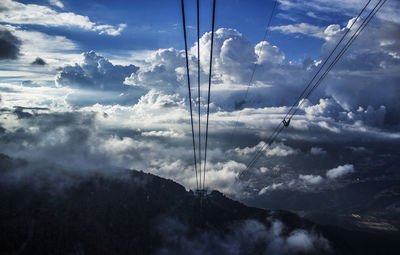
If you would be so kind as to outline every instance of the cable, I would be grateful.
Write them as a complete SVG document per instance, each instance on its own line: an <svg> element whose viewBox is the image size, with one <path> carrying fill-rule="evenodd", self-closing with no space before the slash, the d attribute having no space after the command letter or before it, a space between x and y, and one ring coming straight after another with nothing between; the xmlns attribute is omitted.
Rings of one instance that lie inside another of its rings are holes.
<svg viewBox="0 0 400 255"><path fill-rule="evenodd" d="M282 123L280 122L267 140L267 143L265 143L261 146L260 147L257 151L255 155L252 160L248 163L246 168L245 171L246 171L252 168L262 153L266 146L268 148L273 141L273 138L278 131L280 133L282 131L279 131L281 129L281 125Z"/></svg>
<svg viewBox="0 0 400 255"><path fill-rule="evenodd" d="M369 23L375 15L381 8L387 0L379 0L379 1L366 17L362 23L348 41L321 76L312 88L307 94L304 99L306 99L310 96L312 92L316 89L329 72L336 64L359 35L365 28ZM282 122L281 121L270 137L268 143L267 143L260 147L256 154L253 158L249 163L246 168L243 172L244 172L252 168L258 160L262 155L262 151L270 146L283 129L283 128L289 126L284 123L287 116L289 116L293 106L288 112ZM290 121L300 108L304 101L303 100L296 109L290 116L289 121ZM350 30L351 28L364 11L370 2L369 0L367 4L363 9L356 20L353 23L349 29ZM337 44L332 52L335 51L338 46ZM304 95L307 88L301 93ZM340 44L344 37L337 43ZM325 65L329 58L328 58L324 64ZM308 88L311 85L307 85ZM316 78L314 76L313 80ZM283 122L284 124L281 128Z"/></svg>
<svg viewBox="0 0 400 255"><path fill-rule="evenodd" d="M252 164L247 167L246 170L248 170L255 166L256 163L263 154L262 152L267 150L272 144L280 133L281 133L284 128L284 126L280 126L282 125L280 123L277 127L276 131L271 135L271 138L268 143L264 144L261 148L261 149L257 155L255 156L253 161Z"/></svg>
<svg viewBox="0 0 400 255"><path fill-rule="evenodd" d="M385 3L388 0L379 0L379 1L375 6L370 12L365 19L345 45L339 53L331 63L323 74L312 88L307 94L304 98L304 99L308 99L312 92L319 86L322 81L333 67L335 66L338 61L352 44L359 35L365 28L369 23L371 20L380 9ZM295 111L294 111L289 119L291 119L297 112L301 107L304 104L305 100L303 100L297 107Z"/></svg>
<svg viewBox="0 0 400 255"><path fill-rule="evenodd" d="M268 35L269 29L277 4L277 0L275 0L271 14L269 17L262 41L265 41ZM257 62L255 62L254 65L252 73L250 77L245 94L245 95L241 101L241 102L245 102L245 101L247 97L250 86L252 84L257 67ZM239 120L241 116L241 111L239 111L239 114L234 126L232 133L233 134L236 130ZM264 44L262 44L259 50L257 55L259 56L261 53L264 47Z"/></svg>
<svg viewBox="0 0 400 255"><path fill-rule="evenodd" d="M200 0L197 0L197 68L198 80L197 78L198 84L198 150L199 160L200 180L200 186L201 184L201 122L201 117L200 98L201 94L200 93L200 41L200 27L199 8L199 4Z"/></svg>
<svg viewBox="0 0 400 255"><path fill-rule="evenodd" d="M208 139L209 115L210 97L211 85L212 69L212 65L213 45L214 37L215 17L215 6L216 0L213 0L212 22L212 27L211 42L210 57L209 76L208 96L207 111L206 131L205 144L205 152L204 161L203 180L203 185L202 189L204 190L205 184L205 177L207 158L207 153Z"/></svg>
<svg viewBox="0 0 400 255"><path fill-rule="evenodd" d="M191 94L190 77L189 67L188 56L187 42L186 27L185 17L184 4L184 0L181 0L182 17L183 23L184 38L185 44L186 67L188 84L188 93L190 109L191 126L192 134L193 153L194 159L194 165L196 176L196 180L197 190L199 187L198 176L197 172L196 151L196 147L194 135L193 117L192 112L192 98Z"/></svg>
<svg viewBox="0 0 400 255"><path fill-rule="evenodd" d="M299 101L303 96L304 94L311 85L314 80L318 75L323 68L329 60L340 44L351 30L351 29L360 17L367 7L370 4L371 0L369 0L360 12L357 17L353 22L346 32L343 35L334 48L330 53L325 61L321 66L317 72L313 77L299 96L293 104L288 112L285 117L285 120L287 117Z"/></svg>

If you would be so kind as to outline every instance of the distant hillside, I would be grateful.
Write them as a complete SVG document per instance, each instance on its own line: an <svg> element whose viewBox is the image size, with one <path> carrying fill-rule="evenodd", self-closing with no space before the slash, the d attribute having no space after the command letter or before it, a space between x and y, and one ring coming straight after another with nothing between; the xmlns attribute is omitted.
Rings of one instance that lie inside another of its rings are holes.
<svg viewBox="0 0 400 255"><path fill-rule="evenodd" d="M12 171L20 171L18 167L25 166L26 162L15 160L5 155L0 155L0 230L0 254L397 254L400 250L399 235L366 233L344 230L336 227L318 225L285 211L270 211L246 206L230 199L217 191L213 191L203 200L201 210L199 199L194 194L175 182L134 170L121 170L109 175L94 172L86 175L73 175L68 172L60 172L57 180L70 179L76 180L60 188L54 188L54 183L45 180L40 184L33 180L47 178L40 175L20 181L15 181L17 174L12 175ZM14 181L6 181L11 175Z"/></svg>

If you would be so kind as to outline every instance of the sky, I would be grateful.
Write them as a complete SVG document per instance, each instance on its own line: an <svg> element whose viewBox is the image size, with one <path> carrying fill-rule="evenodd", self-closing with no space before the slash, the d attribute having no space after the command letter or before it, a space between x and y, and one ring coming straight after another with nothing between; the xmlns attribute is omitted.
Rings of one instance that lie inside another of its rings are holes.
<svg viewBox="0 0 400 255"><path fill-rule="evenodd" d="M400 178L394 166L399 162L400 122L400 73L400 35L399 0L388 0L383 7L302 107L291 123L252 169L242 176L247 164L269 136L354 20L367 0L312 1L278 0L267 38L263 41L264 32L274 4L273 0L217 0L210 113L210 130L206 180L206 187L220 190L233 197L262 196L272 190L287 189L314 192L320 189L337 187L355 180L377 179L382 180ZM196 187L193 160L181 10L179 0L139 1L84 1L58 0L22 1L2 0L0 7L0 153L25 161L15 178L46 170L50 174L55 169L85 173L93 170L110 171L114 168L138 169L172 179L191 189ZM200 2L200 26L201 96L197 101L197 50L195 1L185 1L186 9L189 55L194 110L200 100L202 137L204 145L204 134L211 34L211 0ZM248 85L255 63L256 69L253 81ZM367 12L379 1L372 0ZM193 111L197 128L197 111Z"/></svg>

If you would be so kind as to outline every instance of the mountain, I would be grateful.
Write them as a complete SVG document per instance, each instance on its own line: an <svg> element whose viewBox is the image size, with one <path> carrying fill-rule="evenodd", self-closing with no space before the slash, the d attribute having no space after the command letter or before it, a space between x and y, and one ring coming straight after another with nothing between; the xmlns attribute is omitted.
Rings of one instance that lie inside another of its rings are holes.
<svg viewBox="0 0 400 255"><path fill-rule="evenodd" d="M255 196L245 200L246 204L254 206L265 205L272 209L278 208L298 212L304 217L322 224L332 224L356 230L381 231L389 231L398 232L400 228L400 181L396 180L387 181L377 180L370 180L370 181L350 183L339 188L326 190L317 192L306 192L287 190L272 191L265 195L261 196Z"/></svg>
<svg viewBox="0 0 400 255"><path fill-rule="evenodd" d="M94 171L85 175L62 171L58 172L56 179L46 179L45 175L38 173L22 178L16 169L20 166L25 166L27 162L0 155L0 254L396 254L400 251L399 234L390 232L377 233L348 230L334 226L316 224L291 212L279 210L265 210L248 206L228 198L218 191L212 191L202 199L176 182L150 174L133 170L118 170L108 174L98 171Z"/></svg>

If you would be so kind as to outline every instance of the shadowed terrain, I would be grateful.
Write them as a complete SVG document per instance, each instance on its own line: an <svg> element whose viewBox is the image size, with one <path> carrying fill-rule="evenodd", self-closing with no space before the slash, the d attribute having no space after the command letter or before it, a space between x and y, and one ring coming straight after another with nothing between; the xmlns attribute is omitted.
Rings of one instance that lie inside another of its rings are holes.
<svg viewBox="0 0 400 255"><path fill-rule="evenodd" d="M264 210L243 205L226 197L218 191L212 191L202 202L201 211L199 198L182 186L172 181L134 170L118 170L112 175L96 172L86 175L58 173L73 181L62 188L56 189L45 181L38 183L28 179L18 182L6 181L15 166L28 164L21 160L16 160L1 154L1 167L2 179L0 189L0 227L0 254L236 254L302 254L306 253L351 254L395 254L400 248L398 241L399 235L391 233L375 233L351 231L332 226L317 225L290 212L277 210Z"/></svg>

